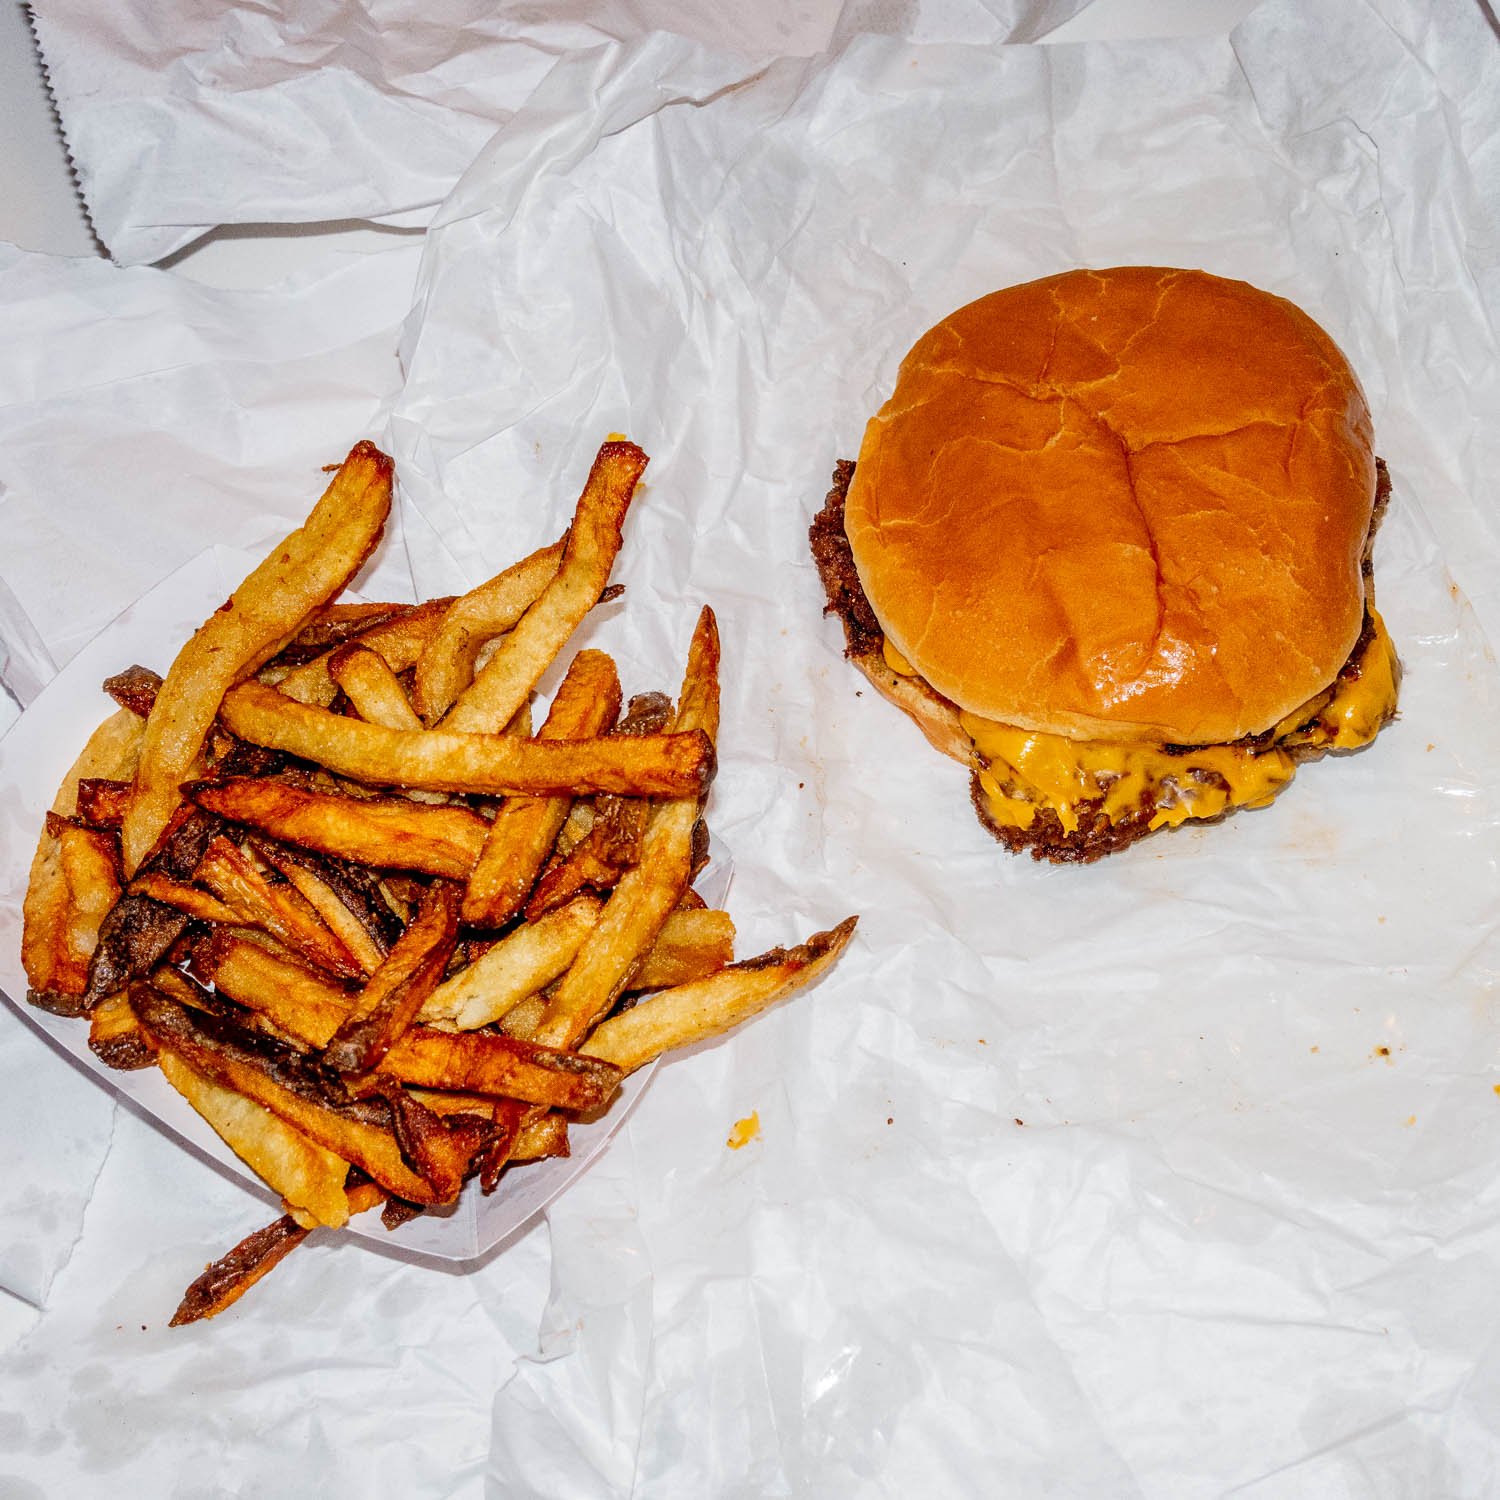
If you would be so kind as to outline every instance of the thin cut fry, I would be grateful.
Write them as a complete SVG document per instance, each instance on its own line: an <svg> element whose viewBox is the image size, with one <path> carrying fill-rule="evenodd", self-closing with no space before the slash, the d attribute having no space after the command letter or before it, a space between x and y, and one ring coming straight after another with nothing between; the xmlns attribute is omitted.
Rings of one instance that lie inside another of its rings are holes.
<svg viewBox="0 0 1500 1500"><path fill-rule="evenodd" d="M131 801L122 826L122 853L126 874L133 874L166 825L179 800L179 785L189 777L227 688L254 671L300 630L309 617L345 587L377 545L390 507L392 461L365 441L353 449L306 521L266 558L180 651L160 689L148 719Z"/></svg>
<svg viewBox="0 0 1500 1500"><path fill-rule="evenodd" d="M456 942L461 894L456 886L439 880L429 889L410 925L368 981L347 1018L324 1050L324 1064L342 1072L363 1072L375 1066L412 1023L423 1004L440 981Z"/></svg>
<svg viewBox="0 0 1500 1500"><path fill-rule="evenodd" d="M563 556L562 541L535 552L454 601L415 666L413 704L426 723L436 722L473 680L476 660L483 645L512 628L556 575Z"/></svg>
<svg viewBox="0 0 1500 1500"><path fill-rule="evenodd" d="M835 962L853 934L857 919L851 916L832 931L815 934L793 950L775 949L755 959L727 967L705 980L658 992L599 1025L580 1050L583 1054L611 1061L628 1074L670 1049L683 1047L721 1034L815 980Z"/></svg>
<svg viewBox="0 0 1500 1500"><path fill-rule="evenodd" d="M405 799L362 800L311 791L272 779L247 777L227 781L193 783L184 790L201 808L249 825L283 841L382 869L413 870L459 880L466 878L481 850L489 825L480 817L464 808L420 805Z"/></svg>
<svg viewBox="0 0 1500 1500"><path fill-rule="evenodd" d="M574 798L567 793L541 797L511 797L499 810L463 895L463 920L477 926L500 928L520 911L565 819ZM612 726L620 708L621 692L615 664L607 654L594 650L579 651L558 689L547 718L536 738L543 740L575 740L595 737Z"/></svg>
<svg viewBox="0 0 1500 1500"><path fill-rule="evenodd" d="M589 944L559 984L535 1038L560 1048L575 1048L600 1016L608 1011L688 886L691 875L693 830L698 820L701 798L690 796L664 802L655 809L643 843L641 861L620 879ZM694 729L715 740L719 716L719 639L713 611L703 608L690 647L676 721L677 730Z"/></svg>
<svg viewBox="0 0 1500 1500"><path fill-rule="evenodd" d="M329 663L330 675L344 692L362 719L391 728L420 730L422 725L398 678L382 656L357 642L352 642L338 648L332 653Z"/></svg>
<svg viewBox="0 0 1500 1500"><path fill-rule="evenodd" d="M638 795L697 796L706 786L712 774L712 748L705 734L690 730L633 739L608 737L580 740L525 740L504 734L458 732L443 728L425 731L393 730L298 703L266 685L248 681L228 692L221 708L226 728L243 739L319 763L338 774L369 784L498 795L616 792Z"/></svg>
<svg viewBox="0 0 1500 1500"><path fill-rule="evenodd" d="M242 919L234 908L219 898L192 885L174 879L160 871L148 869L139 873L129 886L132 894L149 898L175 908L201 921L237 925Z"/></svg>
<svg viewBox="0 0 1500 1500"><path fill-rule="evenodd" d="M315 965L339 976L354 978L364 973L361 966L301 895L286 881L273 886L243 851L224 836L210 842L198 866L196 878L235 912L240 924L262 928Z"/></svg>
<svg viewBox="0 0 1500 1500"><path fill-rule="evenodd" d="M621 544L621 530L633 493L648 461L643 451L627 441L610 441L601 445L575 510L559 572L443 719L441 726L449 730L490 731L508 722L603 592Z"/></svg>
<svg viewBox="0 0 1500 1500"><path fill-rule="evenodd" d="M334 887L306 861L311 857L301 854L293 856L278 844L257 845L257 854L285 877L334 934L366 975L379 966L388 950L380 932L371 922L363 920Z"/></svg>
<svg viewBox="0 0 1500 1500"><path fill-rule="evenodd" d="M427 1000L419 1017L423 1022L448 1021L463 1031L492 1023L566 970L598 919L602 904L586 895L534 922L520 925L488 948L476 961L442 983Z"/></svg>

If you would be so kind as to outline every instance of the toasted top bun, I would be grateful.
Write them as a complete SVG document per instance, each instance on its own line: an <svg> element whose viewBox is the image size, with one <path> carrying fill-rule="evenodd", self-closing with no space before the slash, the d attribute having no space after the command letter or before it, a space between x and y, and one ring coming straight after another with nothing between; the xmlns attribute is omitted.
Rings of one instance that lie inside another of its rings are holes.
<svg viewBox="0 0 1500 1500"><path fill-rule="evenodd" d="M1293 304L1244 284L1189 270L1134 267L1070 272L994 293L958 310L923 336L902 363L894 395L868 425L846 505L845 526L864 590L889 640L932 686L963 708L986 718L1076 738L1211 744L1266 730L1330 683L1357 641L1365 608L1361 566L1377 484L1369 410L1357 380L1331 338Z"/></svg>

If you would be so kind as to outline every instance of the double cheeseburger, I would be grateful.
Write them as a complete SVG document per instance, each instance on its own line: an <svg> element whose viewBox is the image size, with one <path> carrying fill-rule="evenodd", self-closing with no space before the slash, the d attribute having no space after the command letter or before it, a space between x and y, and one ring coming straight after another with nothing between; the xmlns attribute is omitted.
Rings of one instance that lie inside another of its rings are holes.
<svg viewBox="0 0 1500 1500"><path fill-rule="evenodd" d="M1395 714L1400 665L1373 602L1369 549L1389 487L1360 385L1333 341L1295 305L1245 284L1190 270L1130 267L1070 272L994 293L958 310L924 335L903 361L893 395L868 425L856 463L842 462L810 538L831 611L843 619L849 658L947 754L967 766L977 815L1006 848L1059 862L1094 860L1158 829L1269 803L1305 760L1366 745Z"/></svg>

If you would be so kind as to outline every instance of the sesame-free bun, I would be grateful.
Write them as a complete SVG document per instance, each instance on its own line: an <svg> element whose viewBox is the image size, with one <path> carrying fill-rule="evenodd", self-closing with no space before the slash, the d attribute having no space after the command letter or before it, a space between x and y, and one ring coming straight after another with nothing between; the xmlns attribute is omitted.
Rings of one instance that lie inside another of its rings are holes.
<svg viewBox="0 0 1500 1500"><path fill-rule="evenodd" d="M1264 731L1328 685L1345 662L1361 630L1365 604L1361 567L1377 484L1370 416L1357 380L1332 340L1295 305L1245 284L1190 270L1129 267L1066 273L987 295L950 315L921 338L902 363L893 396L867 426L846 505L845 526L862 586L889 641L935 689L963 708L990 719L1078 738L1212 744Z"/></svg>

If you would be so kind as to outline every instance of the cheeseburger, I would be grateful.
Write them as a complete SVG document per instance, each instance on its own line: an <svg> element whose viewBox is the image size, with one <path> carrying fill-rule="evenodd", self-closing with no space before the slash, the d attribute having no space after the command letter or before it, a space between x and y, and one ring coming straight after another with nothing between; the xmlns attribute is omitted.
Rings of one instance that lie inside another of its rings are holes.
<svg viewBox="0 0 1500 1500"><path fill-rule="evenodd" d="M1065 273L982 297L926 332L901 364L894 394L868 424L856 463L843 462L810 536L829 606L843 621L849 659L943 751L969 768L973 803L982 822L1006 848L1059 862L1093 860L1156 830L1269 803L1305 760L1365 746L1394 715L1400 666L1372 599L1370 541L1389 488L1360 384L1328 334L1293 304L1244 284L1189 270L1133 267Z"/></svg>

